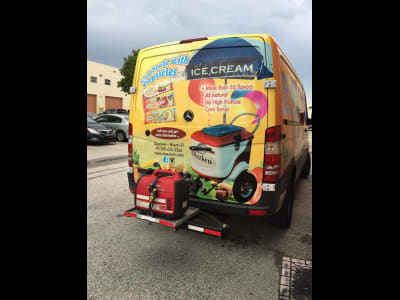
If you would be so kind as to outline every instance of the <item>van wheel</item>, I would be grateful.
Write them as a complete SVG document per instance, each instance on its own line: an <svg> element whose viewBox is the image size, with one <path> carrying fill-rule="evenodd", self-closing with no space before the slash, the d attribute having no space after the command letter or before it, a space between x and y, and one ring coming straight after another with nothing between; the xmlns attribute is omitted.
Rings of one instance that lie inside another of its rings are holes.
<svg viewBox="0 0 400 300"><path fill-rule="evenodd" d="M289 229L291 225L291 224L293 205L294 182L294 181L292 180L291 184L286 193L286 194L283 205L279 211L271 217L271 223L274 225L283 229Z"/></svg>
<svg viewBox="0 0 400 300"><path fill-rule="evenodd" d="M308 151L307 154L306 161L303 167L303 169L301 175L302 178L307 178L309 175L311 167L311 161L310 154Z"/></svg>
<svg viewBox="0 0 400 300"><path fill-rule="evenodd" d="M118 131L117 134L117 140L120 142L122 142L126 140L125 133L122 131Z"/></svg>

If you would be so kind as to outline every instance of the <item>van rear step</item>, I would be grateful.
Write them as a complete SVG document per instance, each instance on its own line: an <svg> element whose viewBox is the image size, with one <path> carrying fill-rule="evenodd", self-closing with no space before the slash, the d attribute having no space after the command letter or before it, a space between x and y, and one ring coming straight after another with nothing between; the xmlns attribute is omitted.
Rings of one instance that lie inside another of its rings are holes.
<svg viewBox="0 0 400 300"><path fill-rule="evenodd" d="M184 215L180 219L174 220L170 220L156 216L152 217L148 215L143 213L135 208L130 209L124 212L124 216L140 219L170 227L175 231L180 227L186 229L204 233L222 238L222 231L228 226L225 224L212 214L201 211L199 208L189 207L188 208Z"/></svg>

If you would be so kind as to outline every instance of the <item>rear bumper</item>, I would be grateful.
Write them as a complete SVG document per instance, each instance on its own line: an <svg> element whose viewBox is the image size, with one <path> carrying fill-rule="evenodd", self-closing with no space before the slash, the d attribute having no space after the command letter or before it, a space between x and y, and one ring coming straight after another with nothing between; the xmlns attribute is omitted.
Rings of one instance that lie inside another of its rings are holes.
<svg viewBox="0 0 400 300"><path fill-rule="evenodd" d="M280 208L281 202L281 182L277 182L275 185L275 191L263 191L261 198L257 203L253 205L241 204L230 203L221 201L213 200L208 200L195 197L189 197L189 206L199 208L202 210L223 214L235 215L250 216L269 216L274 214ZM136 188L136 184L134 183L133 174L131 173L127 173L129 185L131 192Z"/></svg>
<svg viewBox="0 0 400 300"><path fill-rule="evenodd" d="M260 201L255 205L250 205L230 203L220 201L212 200L207 200L198 198L190 197L189 206L199 208L202 210L223 214L236 215L244 215L248 216L251 215L255 215L264 216L269 214L271 207L266 205Z"/></svg>
<svg viewBox="0 0 400 300"><path fill-rule="evenodd" d="M275 184L275 191L263 191L261 198L257 203L252 205L244 204L238 204L212 200L208 200L195 197L190 197L189 202L189 206L195 207L212 212L224 214L234 215L249 216L266 216L273 215L278 209L279 205L280 193L280 189L277 188L277 184Z"/></svg>

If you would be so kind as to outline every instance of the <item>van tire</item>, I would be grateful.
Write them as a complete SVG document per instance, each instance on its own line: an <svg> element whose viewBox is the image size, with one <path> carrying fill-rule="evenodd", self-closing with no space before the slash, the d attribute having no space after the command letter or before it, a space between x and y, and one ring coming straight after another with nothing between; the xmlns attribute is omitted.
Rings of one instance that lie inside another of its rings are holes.
<svg viewBox="0 0 400 300"><path fill-rule="evenodd" d="M306 160L304 165L300 176L302 177L300 178L307 178L309 175L311 167L311 161L310 154L308 151L307 154Z"/></svg>
<svg viewBox="0 0 400 300"><path fill-rule="evenodd" d="M122 142L126 140L126 137L124 132L122 131L118 131L116 134L117 140L120 142Z"/></svg>
<svg viewBox="0 0 400 300"><path fill-rule="evenodd" d="M284 202L280 210L272 216L271 217L271 223L276 226L283 229L289 229L291 225L292 214L293 208L294 183L294 181L292 178L290 185L287 190L285 197Z"/></svg>

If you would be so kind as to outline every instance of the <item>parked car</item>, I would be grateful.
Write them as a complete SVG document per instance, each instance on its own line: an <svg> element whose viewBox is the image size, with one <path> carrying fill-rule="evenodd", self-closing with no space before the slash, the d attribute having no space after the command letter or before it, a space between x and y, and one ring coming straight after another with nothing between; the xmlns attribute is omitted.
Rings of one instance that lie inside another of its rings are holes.
<svg viewBox="0 0 400 300"><path fill-rule="evenodd" d="M95 120L99 123L111 128L115 131L117 140L121 142L126 141L128 136L129 122L129 115L121 114L105 114L107 115L102 115L97 117Z"/></svg>
<svg viewBox="0 0 400 300"><path fill-rule="evenodd" d="M87 117L89 117L93 119L97 117L99 115L95 114L97 113L87 112Z"/></svg>
<svg viewBox="0 0 400 300"><path fill-rule="evenodd" d="M128 115L129 113L130 112L124 109L108 109L101 114L124 114Z"/></svg>
<svg viewBox="0 0 400 300"><path fill-rule="evenodd" d="M93 118L87 117L87 142L116 142L116 135L115 131L108 127L102 124L97 123Z"/></svg>

